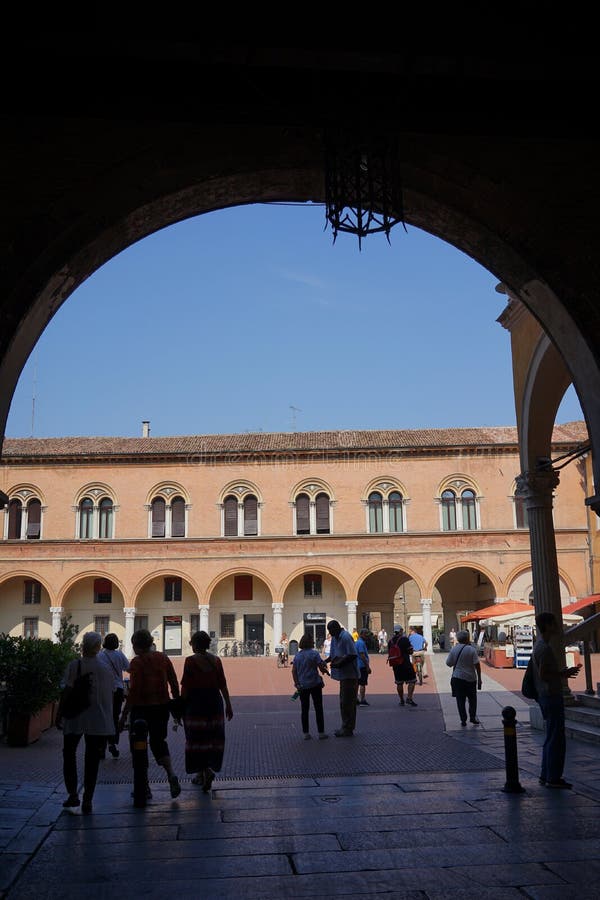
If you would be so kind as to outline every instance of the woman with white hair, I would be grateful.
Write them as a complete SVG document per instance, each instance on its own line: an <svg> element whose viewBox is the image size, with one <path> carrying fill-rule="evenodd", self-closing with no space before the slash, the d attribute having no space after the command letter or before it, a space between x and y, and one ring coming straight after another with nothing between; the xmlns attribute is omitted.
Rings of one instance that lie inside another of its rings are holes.
<svg viewBox="0 0 600 900"><path fill-rule="evenodd" d="M452 648L446 659L446 665L453 669L451 680L452 694L456 699L461 726L467 726L467 702L468 700L469 719L472 724L479 726L480 722L477 717L477 690L481 690L482 685L481 676L481 667L477 650L470 642L470 633L466 630L461 630L456 635L457 642Z"/></svg>
<svg viewBox="0 0 600 900"><path fill-rule="evenodd" d="M82 813L91 813L93 796L96 784L100 759L103 754L107 736L113 733L113 677L106 667L98 658L102 643L101 634L94 632L86 632L83 637L81 658L70 661L64 676L64 685L72 687L78 675L90 675L90 705L77 716L56 723L63 729L63 775L68 795L63 807L78 807L80 803L79 796L76 751L83 734L85 741L83 796L81 806Z"/></svg>

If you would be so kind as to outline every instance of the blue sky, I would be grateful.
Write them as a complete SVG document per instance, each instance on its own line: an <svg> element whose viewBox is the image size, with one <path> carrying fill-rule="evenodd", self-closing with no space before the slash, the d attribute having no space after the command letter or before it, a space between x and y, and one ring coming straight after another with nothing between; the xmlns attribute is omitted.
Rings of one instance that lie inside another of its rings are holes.
<svg viewBox="0 0 600 900"><path fill-rule="evenodd" d="M210 433L487 426L515 424L509 334L496 321L507 299L494 290L498 279L455 248L415 228L398 226L390 233L391 247L383 235L368 236L360 253L355 238L341 234L334 245L320 206L253 205L218 211L171 226L135 244L104 265L71 295L46 328L22 373L11 407L6 433L8 437L98 435L139 436L142 420L150 420L152 436ZM571 387L559 411L558 423L583 418L577 398Z"/></svg>

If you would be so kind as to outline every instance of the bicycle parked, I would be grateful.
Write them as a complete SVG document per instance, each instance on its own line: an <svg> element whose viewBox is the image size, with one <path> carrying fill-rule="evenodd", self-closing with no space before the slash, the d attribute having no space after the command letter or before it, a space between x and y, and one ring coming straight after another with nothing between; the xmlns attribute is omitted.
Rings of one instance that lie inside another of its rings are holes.
<svg viewBox="0 0 600 900"><path fill-rule="evenodd" d="M275 645L275 652L277 655L277 668L288 667L288 657L287 648L282 645Z"/></svg>

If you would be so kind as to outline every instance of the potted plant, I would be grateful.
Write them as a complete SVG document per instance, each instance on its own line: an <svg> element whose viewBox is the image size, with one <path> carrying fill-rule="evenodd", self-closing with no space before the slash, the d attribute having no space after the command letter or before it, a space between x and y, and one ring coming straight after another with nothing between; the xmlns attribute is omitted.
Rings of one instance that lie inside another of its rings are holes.
<svg viewBox="0 0 600 900"><path fill-rule="evenodd" d="M24 746L39 738L41 732L53 724L53 708L60 695L62 678L67 664L76 655L72 646L67 643L55 643L48 639L24 638L0 633L0 684L4 685L4 711L7 741L12 746Z"/></svg>

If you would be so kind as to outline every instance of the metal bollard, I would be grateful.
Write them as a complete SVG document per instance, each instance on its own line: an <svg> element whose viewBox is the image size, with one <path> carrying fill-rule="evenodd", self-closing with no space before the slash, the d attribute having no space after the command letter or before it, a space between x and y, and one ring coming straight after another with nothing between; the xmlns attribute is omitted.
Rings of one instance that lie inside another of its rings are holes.
<svg viewBox="0 0 600 900"><path fill-rule="evenodd" d="M130 738L133 769L133 806L139 808L147 807L148 768L149 764L148 757L148 726L146 720L138 719L134 722Z"/></svg>
<svg viewBox="0 0 600 900"><path fill-rule="evenodd" d="M506 767L506 782L502 792L511 793L521 793L525 792L519 781L516 733L516 711L512 706L508 706L502 709L502 716L504 731L505 759Z"/></svg>

